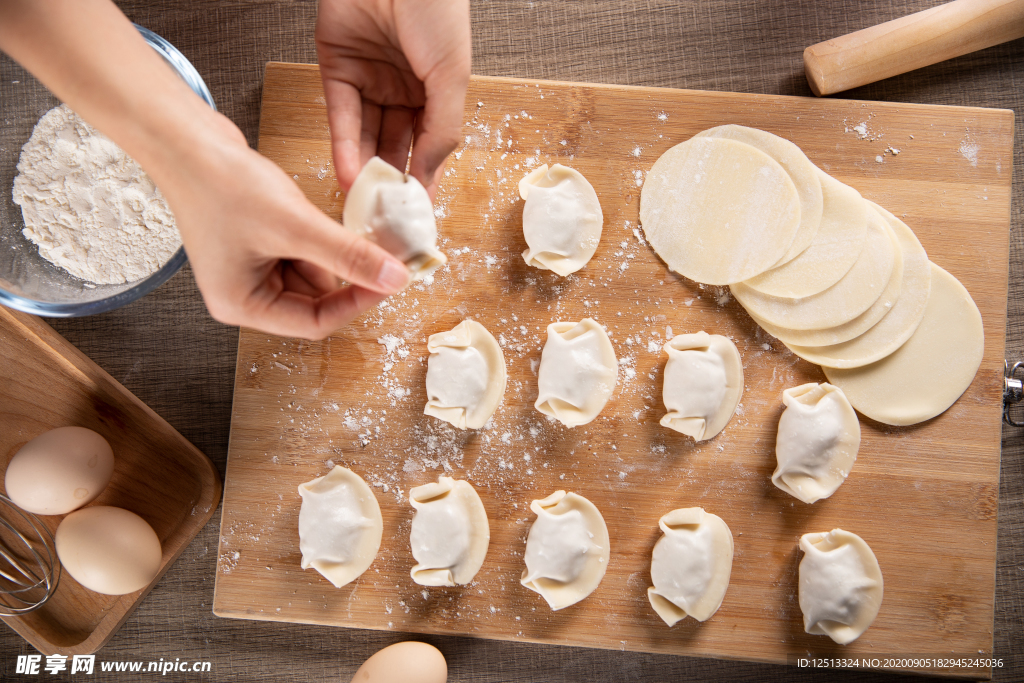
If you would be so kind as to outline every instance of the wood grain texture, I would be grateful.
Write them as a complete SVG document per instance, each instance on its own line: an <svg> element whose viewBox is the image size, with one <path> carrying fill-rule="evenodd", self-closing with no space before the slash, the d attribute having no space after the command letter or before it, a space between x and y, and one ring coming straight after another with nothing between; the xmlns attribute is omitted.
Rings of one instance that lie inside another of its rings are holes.
<svg viewBox="0 0 1024 683"><path fill-rule="evenodd" d="M111 505L134 511L151 525L162 543L163 555L158 575L142 590L123 596L100 595L83 587L65 571L61 575L58 589L42 608L22 616L1 619L44 654L84 654L99 651L155 585L214 513L221 491L220 478L211 461L155 413L38 318L0 307L0 396L0 472L5 470L8 463L27 441L51 429L63 426L84 426L97 432L110 442L116 460L110 483L91 505ZM64 515L39 517L52 534Z"/></svg>
<svg viewBox="0 0 1024 683"><path fill-rule="evenodd" d="M810 46L804 52L805 71L809 85L816 95L830 95L937 63L1008 41L1024 37L1024 0L956 0L951 2Z"/></svg>
<svg viewBox="0 0 1024 683"><path fill-rule="evenodd" d="M938 0L816 2L785 0L644 1L476 0L471 5L474 73L498 76L810 96L800 57L806 46L936 5ZM348 680L367 657L388 644L414 636L438 646L449 662L449 682L607 683L705 680L751 683L794 681L920 682L921 678L884 672L812 670L737 661L397 632L220 618L211 613L219 529L219 514L186 550L98 656L106 660L185 657L213 661L214 679L256 683L271 679L291 683ZM238 331L210 318L187 264L177 276L153 293L118 311L86 318L49 320L49 324L175 427L223 471L228 442ZM204 76L220 108L256 145L264 67L267 60L315 63L313 31L316 0L228 0L214 4L192 0L117 0L131 19L158 32L180 48ZM1024 109L1022 41L1015 41L844 93L851 99ZM992 672L996 681L1018 681L1024 678L1024 499L1024 441L1020 431L1005 425L999 499L999 529L994 650L1005 666ZM1013 184L1007 358L1018 359L1024 354L1024 185ZM14 656L36 651L14 631L0 628L0 656L13 668ZM29 79L25 71L0 54L0 83ZM1019 125L1015 131L1014 177L1024 178L1024 132ZM118 673L118 683L152 682L151 674ZM25 138L8 142L0 133L0 163L9 143L20 146Z"/></svg>
<svg viewBox="0 0 1024 683"><path fill-rule="evenodd" d="M991 652L1012 136L1012 112L976 109L474 78L467 98L465 140L452 159L438 195L440 244L451 260L431 284L415 286L337 336L314 344L241 331L214 609L218 615L781 662L796 655L974 654ZM962 280L983 313L986 353L975 383L947 413L922 425L898 430L862 419L863 442L852 476L832 498L807 507L776 490L769 482L782 388L824 379L820 369L794 357L759 329L725 293L674 277L635 233L641 177L664 150L705 128L725 123L757 126L794 140L816 164L901 217L915 230L932 259ZM612 536L612 560L602 585L586 601L556 613L518 583L531 501L558 487L586 495L603 511ZM668 630L646 603L650 555L664 511L698 504L726 519L737 540L732 582L720 612L705 624L687 622ZM859 534L874 548L886 578L886 596L878 618L868 633L846 648L804 633L795 595L798 535L839 526ZM356 582L338 591L315 573L298 569L297 485L325 473L332 462L347 465L376 487L386 524L378 561ZM492 548L476 582L465 589L423 589L410 581L408 489L448 472L474 482L492 518ZM734 337L743 358L747 387L740 411L721 436L702 446L660 427L661 341L674 333L704 330ZM572 164L595 185L606 217L601 247L587 268L564 280L522 262L521 203L514 188L530 161ZM423 415L426 335L451 327L470 315L504 340L510 384L492 428L463 434ZM607 324L622 365L620 384L598 421L572 431L550 423L533 410L537 362L548 322L586 317ZM333 177L319 74L314 66L270 64L266 72L259 148L284 168L322 210L339 219L343 198ZM958 675L988 676L979 668Z"/></svg>

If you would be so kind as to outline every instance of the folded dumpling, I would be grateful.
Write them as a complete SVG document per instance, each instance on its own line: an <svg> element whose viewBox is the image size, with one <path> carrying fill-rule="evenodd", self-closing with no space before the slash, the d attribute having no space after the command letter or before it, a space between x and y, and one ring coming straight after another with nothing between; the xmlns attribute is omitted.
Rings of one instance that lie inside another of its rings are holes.
<svg viewBox="0 0 1024 683"><path fill-rule="evenodd" d="M427 191L417 179L400 171L378 157L373 157L363 167L346 196L343 212L343 224L349 229L374 242L404 262L415 280L425 277L447 262L446 256L436 248L437 232L433 207Z"/></svg>
<svg viewBox="0 0 1024 683"><path fill-rule="evenodd" d="M372 491L363 479L347 468L336 466L326 475L302 484L297 488L302 500L298 522L302 569L313 567L339 589L357 578L372 564L379 549L382 537L383 521L378 503Z"/></svg>
<svg viewBox="0 0 1024 683"><path fill-rule="evenodd" d="M668 356L664 377L663 398L668 413L659 421L661 425L690 436L699 441L710 439L722 431L734 413L742 395L744 385L742 364L738 350L732 341L722 335L711 335L701 332L676 336L663 346Z"/></svg>
<svg viewBox="0 0 1024 683"><path fill-rule="evenodd" d="M415 487L410 492L410 503L417 510L412 522L410 538L413 556L418 563L411 569L411 576L416 583L428 586L451 586L470 583L481 567L487 552L490 536L487 514L477 492L469 482L442 476L438 482Z"/></svg>
<svg viewBox="0 0 1024 683"><path fill-rule="evenodd" d="M857 535L839 528L829 532L803 534L798 545L805 554L799 566L799 603L804 619L805 631L810 634L827 635L837 643L844 645L856 640L873 622L879 611L883 596L883 581L881 571L874 553L865 541Z"/></svg>
<svg viewBox="0 0 1024 683"><path fill-rule="evenodd" d="M533 500L531 510L538 516L529 532L525 554L525 568L521 581L522 585L540 594L555 612L584 599L598 587L606 571L610 553L608 530L601 514L589 500L576 494L559 490L542 500Z"/></svg>
<svg viewBox="0 0 1024 683"><path fill-rule="evenodd" d="M425 414L444 420L461 429L477 429L483 427L499 405L506 387L507 375L503 352L495 339L482 324L467 319L449 331L434 334L429 337L427 346L430 353L426 378L427 403L424 409Z"/></svg>
<svg viewBox="0 0 1024 683"><path fill-rule="evenodd" d="M538 397L534 405L537 410L558 420L570 428L588 423L596 418L607 402L615 386L618 365L614 350L605 330L594 319L586 318L578 322L555 322L547 327L548 338L543 350L538 375Z"/></svg>
<svg viewBox="0 0 1024 683"><path fill-rule="evenodd" d="M704 622L721 607L730 580L733 557L733 539L730 529L722 519L698 507L672 510L659 520L659 525L664 534L655 545L652 555L651 574L654 586L648 589L648 597L655 612L670 626L688 616Z"/></svg>
<svg viewBox="0 0 1024 683"><path fill-rule="evenodd" d="M523 233L529 248L522 254L527 264L565 276L582 268L593 256L599 243L603 225L603 212L595 190L582 174L571 168L558 164L551 166L545 164L532 171L519 182L520 195L525 201L523 212Z"/></svg>
<svg viewBox="0 0 1024 683"><path fill-rule="evenodd" d="M777 487L808 504L832 495L847 478L856 459L860 442L859 419L842 390L828 383L809 383L783 391L783 402L787 406L780 418L776 446L777 467L771 479Z"/></svg>

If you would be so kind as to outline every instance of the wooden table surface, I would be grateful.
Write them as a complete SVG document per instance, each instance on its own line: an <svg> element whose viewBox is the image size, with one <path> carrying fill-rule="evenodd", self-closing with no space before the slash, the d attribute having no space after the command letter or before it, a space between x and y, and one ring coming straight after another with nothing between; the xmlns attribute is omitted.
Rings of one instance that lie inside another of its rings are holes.
<svg viewBox="0 0 1024 683"><path fill-rule="evenodd" d="M802 50L811 44L938 4L933 0L894 3L878 0L721 2L512 0L472 3L474 74L790 95L811 95L803 75ZM359 663L380 647L403 638L401 634L216 618L211 611L219 522L218 513L99 656L98 661L206 660L212 663L211 673L170 676L169 680L347 681ZM85 319L49 321L55 328L154 409L223 468L226 452L238 330L215 323L207 314L188 266L155 293L118 311ZM207 81L220 110L236 122L255 145L263 67L267 60L314 62L315 2L225 0L218 3L165 0L120 3L131 19L158 32L182 50ZM692 680L755 681L898 680L898 676L869 672L831 672L723 661L443 637L428 637L448 658L451 681L583 681L594 682ZM1024 39L846 93L847 98L1024 109ZM993 680L1024 680L1024 431L1004 426L993 654L1004 659ZM1024 129L1017 123L1006 354L1010 360L1024 359L1024 288L1021 275L1024 150ZM11 630L0 630L0 679L14 678L14 655L35 652ZM19 79L21 69L0 55L0 79ZM150 680L151 674L119 674L109 681Z"/></svg>

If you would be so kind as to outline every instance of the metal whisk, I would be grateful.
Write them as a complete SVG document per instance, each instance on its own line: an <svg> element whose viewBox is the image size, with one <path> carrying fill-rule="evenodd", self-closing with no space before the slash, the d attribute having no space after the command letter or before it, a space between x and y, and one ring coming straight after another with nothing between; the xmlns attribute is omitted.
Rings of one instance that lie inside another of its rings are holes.
<svg viewBox="0 0 1024 683"><path fill-rule="evenodd" d="M54 537L39 518L18 508L9 498L0 493L0 617L16 616L28 613L41 607L56 591L60 576L60 564L56 552Z"/></svg>

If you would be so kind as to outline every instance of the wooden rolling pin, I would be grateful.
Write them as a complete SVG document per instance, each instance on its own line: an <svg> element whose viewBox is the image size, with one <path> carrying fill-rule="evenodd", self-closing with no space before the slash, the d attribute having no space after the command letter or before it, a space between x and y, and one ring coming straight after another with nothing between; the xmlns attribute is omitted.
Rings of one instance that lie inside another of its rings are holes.
<svg viewBox="0 0 1024 683"><path fill-rule="evenodd" d="M1024 37L1024 0L956 0L942 5L808 47L804 52L805 73L810 86L815 95L821 96L843 91L1019 38Z"/></svg>

